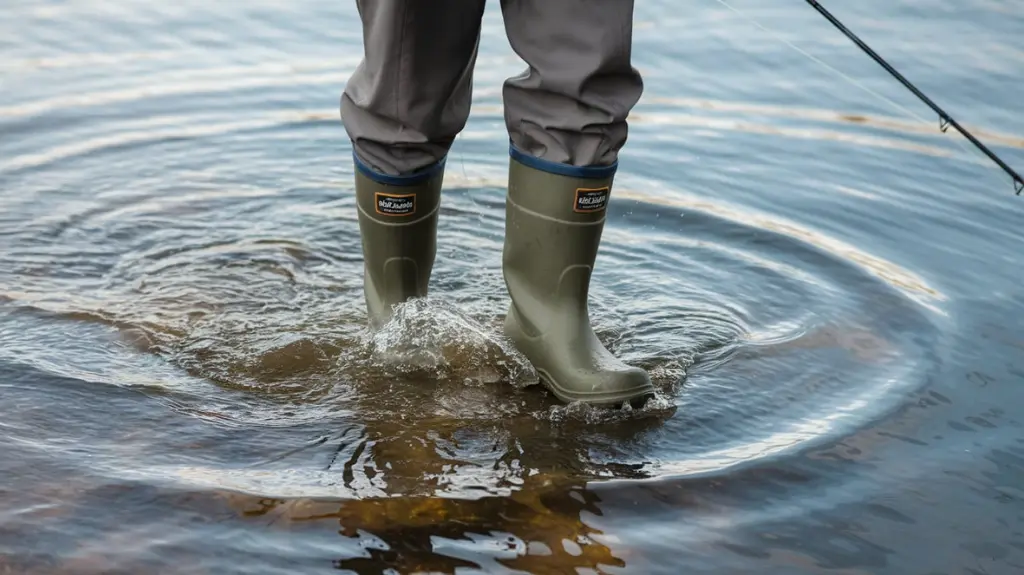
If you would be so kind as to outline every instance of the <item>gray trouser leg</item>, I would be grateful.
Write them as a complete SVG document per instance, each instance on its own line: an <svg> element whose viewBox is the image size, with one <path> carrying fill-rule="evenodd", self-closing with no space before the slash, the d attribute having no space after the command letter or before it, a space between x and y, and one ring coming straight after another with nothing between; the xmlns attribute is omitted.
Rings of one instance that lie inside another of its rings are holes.
<svg viewBox="0 0 1024 575"><path fill-rule="evenodd" d="M464 128L470 111L473 68L476 58L485 0L356 0L363 27L364 59L349 80L341 100L342 120L359 161L378 172L393 176L404 175L439 162L446 156L457 134Z"/></svg>
<svg viewBox="0 0 1024 575"><path fill-rule="evenodd" d="M633 0L501 0L507 36L513 49L530 66L522 74L506 81L503 92L506 124L513 144L521 151L544 160L577 166L610 165L615 163L620 149L628 139L626 117L641 97L643 86L640 74L631 64Z"/></svg>

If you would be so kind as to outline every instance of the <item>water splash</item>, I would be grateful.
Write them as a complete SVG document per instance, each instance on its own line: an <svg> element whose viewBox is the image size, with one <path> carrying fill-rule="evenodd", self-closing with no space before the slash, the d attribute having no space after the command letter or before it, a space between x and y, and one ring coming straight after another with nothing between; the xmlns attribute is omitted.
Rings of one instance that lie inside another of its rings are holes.
<svg viewBox="0 0 1024 575"><path fill-rule="evenodd" d="M457 378L468 385L492 384L504 381L520 388L538 383L538 376L528 359L514 348L511 342L494 330L484 326L449 302L440 299L416 298L397 305L389 322L368 337L367 344L373 364L386 377L390 375L424 375L437 379Z"/></svg>

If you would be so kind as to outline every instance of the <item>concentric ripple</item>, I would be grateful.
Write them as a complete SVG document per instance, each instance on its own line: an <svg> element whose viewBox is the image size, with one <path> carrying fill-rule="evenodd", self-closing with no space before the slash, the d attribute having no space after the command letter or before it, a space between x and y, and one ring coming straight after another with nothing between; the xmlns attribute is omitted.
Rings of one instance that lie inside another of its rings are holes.
<svg viewBox="0 0 1024 575"><path fill-rule="evenodd" d="M552 468L570 478L637 477L716 472L848 431L889 408L888 396L921 384L920 360L935 344L928 311L942 296L914 274L811 229L771 216L697 199L667 185L622 170L591 292L592 315L600 337L615 354L650 370L660 388L659 399L638 414L561 405L541 391L531 365L499 333L508 302L500 272L504 157L487 153L456 153L448 171L431 297L402 306L392 324L376 335L366 331L361 289L361 255L348 169L324 170L335 158L302 155L305 149L331 149L341 129L324 114L298 111L224 124L172 122L175 136L138 139L133 128L8 163L6 181L31 188L32 173L58 174L65 182L58 190L37 188L13 205L27 221L9 232L13 240L0 277L10 316L2 333L4 358L64 376L144 390L169 408L218 425L289 429L363 429L360 440L337 447L335 438L297 451L278 472L272 463L228 472L233 457L226 453L201 468L166 463L168 448L157 433L135 452L161 455L127 462L110 453L94 452L95 463L116 476L175 477L256 492L358 496L374 493L422 492L429 468L446 469L445 492L464 497L467 488L492 492L529 469ZM360 471L339 475L295 461L329 449L366 460ZM446 430L486 450L472 453L469 465L437 446ZM274 178L245 177L244 164L285 168L275 151L299 147L292 166ZM162 174L139 177L132 157L161 149ZM574 430L570 448L553 460L544 444L567 424ZM478 149L496 145L491 132L467 130L460 143ZM65 339L72 333L91 342L83 352L67 359ZM221 160L215 173L196 169L215 154ZM70 189L96 185L97 194L83 197ZM512 456L521 463L515 470L494 466ZM321 172L319 181L297 176ZM359 473L384 479L359 481Z"/></svg>

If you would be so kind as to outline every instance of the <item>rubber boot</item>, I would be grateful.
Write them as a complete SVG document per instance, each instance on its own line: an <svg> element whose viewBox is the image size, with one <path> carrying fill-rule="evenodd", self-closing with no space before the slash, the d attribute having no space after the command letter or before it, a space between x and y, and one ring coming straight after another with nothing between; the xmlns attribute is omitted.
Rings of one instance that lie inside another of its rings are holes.
<svg viewBox="0 0 1024 575"><path fill-rule="evenodd" d="M443 161L415 174L395 177L378 173L356 159L355 187L364 264L364 292L370 328L377 329L387 323L391 317L394 305L415 297L426 297L436 251L436 234L444 167Z"/></svg>
<svg viewBox="0 0 1024 575"><path fill-rule="evenodd" d="M545 386L563 402L579 401L593 405L618 405L624 402L639 406L653 395L654 389L648 374L643 370L626 364L612 355L597 338L590 323L588 308L589 285L603 230L615 167L579 168L552 163L527 156L513 148L510 164L503 257L503 275L512 302L505 319L504 333L532 363Z"/></svg>

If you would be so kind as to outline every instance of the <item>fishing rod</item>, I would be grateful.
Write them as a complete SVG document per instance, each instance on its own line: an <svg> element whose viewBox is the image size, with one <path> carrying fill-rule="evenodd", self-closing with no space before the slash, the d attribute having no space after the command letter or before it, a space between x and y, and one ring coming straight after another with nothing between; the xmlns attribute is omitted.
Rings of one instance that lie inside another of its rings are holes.
<svg viewBox="0 0 1024 575"><path fill-rule="evenodd" d="M816 0L805 0L813 7L899 81L940 116L940 129L944 134L951 125L1012 177L1015 190L1018 197L1024 190L1024 179L957 122L947 113L932 101L890 65L880 56L845 26Z"/></svg>

